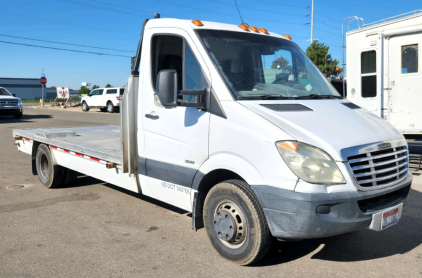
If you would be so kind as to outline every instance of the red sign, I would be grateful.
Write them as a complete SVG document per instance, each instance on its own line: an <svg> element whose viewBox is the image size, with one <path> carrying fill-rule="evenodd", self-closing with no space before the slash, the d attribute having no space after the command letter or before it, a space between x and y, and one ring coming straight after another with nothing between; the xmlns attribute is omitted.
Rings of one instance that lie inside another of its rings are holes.
<svg viewBox="0 0 422 278"><path fill-rule="evenodd" d="M40 79L40 83L43 85L45 85L47 83L47 79L45 77L41 77Z"/></svg>

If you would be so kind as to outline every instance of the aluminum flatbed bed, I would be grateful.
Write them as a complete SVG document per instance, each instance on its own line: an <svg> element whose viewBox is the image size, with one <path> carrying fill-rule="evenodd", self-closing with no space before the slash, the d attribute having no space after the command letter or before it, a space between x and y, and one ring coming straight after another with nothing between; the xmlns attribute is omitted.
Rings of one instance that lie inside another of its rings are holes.
<svg viewBox="0 0 422 278"><path fill-rule="evenodd" d="M121 164L122 158L122 148L120 127L116 125L103 125L101 126L67 127L55 128L16 129L12 131L14 136L20 136L28 140L33 140L66 150L92 157L112 163Z"/></svg>

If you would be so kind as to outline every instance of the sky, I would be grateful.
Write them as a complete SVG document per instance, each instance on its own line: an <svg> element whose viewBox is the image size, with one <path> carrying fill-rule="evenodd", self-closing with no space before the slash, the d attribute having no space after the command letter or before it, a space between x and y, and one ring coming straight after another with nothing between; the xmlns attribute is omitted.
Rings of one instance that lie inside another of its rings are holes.
<svg viewBox="0 0 422 278"><path fill-rule="evenodd" d="M233 0L118 0L0 0L0 77L25 78L40 78L43 69L48 81L47 86L66 87L79 90L83 81L103 87L108 83L114 86L124 86L130 73L130 56L135 55L144 18L153 18L153 13L160 13L162 17L222 22L236 25L241 23L238 12ZM341 23L344 18L351 16L361 17L368 23L418 9L422 9L422 0L353 0L314 0L314 38L329 46L331 55L342 64L342 38ZM304 51L310 43L310 19L311 10L306 6L311 6L312 0L297 0L293 1L281 0L237 0L240 12L245 22L252 26L262 27L279 34L288 34ZM116 55L122 56L110 56L30 47L17 44L24 44ZM34 39L64 43L60 44L30 40ZM102 49L69 45L75 44L109 49ZM357 28L356 21L350 25L351 30Z"/></svg>

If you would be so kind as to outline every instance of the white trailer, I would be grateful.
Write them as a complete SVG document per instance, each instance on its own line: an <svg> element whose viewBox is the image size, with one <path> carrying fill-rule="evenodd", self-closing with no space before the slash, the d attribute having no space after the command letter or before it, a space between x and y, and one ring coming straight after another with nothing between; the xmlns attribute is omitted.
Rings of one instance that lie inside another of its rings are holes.
<svg viewBox="0 0 422 278"><path fill-rule="evenodd" d="M335 235L361 229L383 230L399 222L413 178L408 167L408 148L404 136L382 119L342 98L308 58L290 38L250 26L171 19L154 19L145 22L123 97L120 126L103 126L25 129L13 130L18 150L32 156L33 172L47 188L66 185L74 179L76 171L129 190L149 196L192 212L192 229L204 226L213 246L222 256L238 264L250 264L265 256L274 237L280 240L297 240ZM278 61L283 61L282 69L272 66Z"/></svg>
<svg viewBox="0 0 422 278"><path fill-rule="evenodd" d="M372 112L386 120L404 134L422 134L422 78L421 71L422 57L420 53L422 45L422 9L364 25L363 27L346 33L347 59L347 98L352 102Z"/></svg>

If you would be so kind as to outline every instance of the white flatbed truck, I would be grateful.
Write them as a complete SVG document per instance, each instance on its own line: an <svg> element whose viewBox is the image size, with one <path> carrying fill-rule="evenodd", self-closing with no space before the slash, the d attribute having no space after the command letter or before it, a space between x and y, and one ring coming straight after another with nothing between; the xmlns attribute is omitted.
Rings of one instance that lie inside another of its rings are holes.
<svg viewBox="0 0 422 278"><path fill-rule="evenodd" d="M18 150L32 156L33 172L46 187L64 186L73 180L76 171L129 190L143 194L192 212L192 228L196 230L204 225L213 246L223 257L241 265L254 263L265 255L273 240L298 240L335 235L366 228L379 231L396 224L400 217L413 179L408 167L408 150L406 140L395 128L375 115L343 99L290 38L269 32L265 29L208 22L156 18L152 20L145 20L136 55L132 59L131 74L127 82L122 102L120 126L102 126L23 129L12 130ZM284 61L280 68L278 61Z"/></svg>

